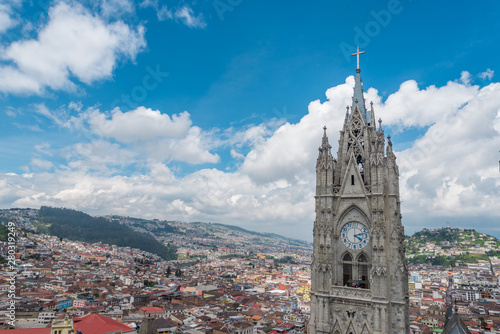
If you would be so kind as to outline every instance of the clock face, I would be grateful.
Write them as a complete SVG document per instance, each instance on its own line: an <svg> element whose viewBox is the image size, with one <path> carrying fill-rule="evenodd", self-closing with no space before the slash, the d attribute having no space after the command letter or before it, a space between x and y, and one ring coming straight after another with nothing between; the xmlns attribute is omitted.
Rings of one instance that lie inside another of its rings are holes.
<svg viewBox="0 0 500 334"><path fill-rule="evenodd" d="M364 248L368 244L369 240L369 232L367 227L363 224L359 222L349 222L342 227L341 234L341 239L346 247L354 250L358 250Z"/></svg>

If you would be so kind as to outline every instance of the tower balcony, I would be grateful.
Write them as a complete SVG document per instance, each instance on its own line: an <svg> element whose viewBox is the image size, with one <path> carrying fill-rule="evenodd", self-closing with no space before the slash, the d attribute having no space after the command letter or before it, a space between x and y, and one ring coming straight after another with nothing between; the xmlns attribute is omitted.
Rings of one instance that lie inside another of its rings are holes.
<svg viewBox="0 0 500 334"><path fill-rule="evenodd" d="M363 301L370 300L372 296L372 293L370 289L355 288L338 286L332 286L331 291L330 289L329 295L332 297L345 297L354 300L358 299Z"/></svg>

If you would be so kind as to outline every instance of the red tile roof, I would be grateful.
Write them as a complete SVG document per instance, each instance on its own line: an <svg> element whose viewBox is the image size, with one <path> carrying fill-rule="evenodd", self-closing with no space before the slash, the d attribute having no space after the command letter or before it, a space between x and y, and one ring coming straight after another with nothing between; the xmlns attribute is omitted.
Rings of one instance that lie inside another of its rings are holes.
<svg viewBox="0 0 500 334"><path fill-rule="evenodd" d="M91 314L81 318L74 318L74 329L82 332L83 333L102 334L121 330L125 333L133 330L133 329L119 322L107 317L97 314Z"/></svg>

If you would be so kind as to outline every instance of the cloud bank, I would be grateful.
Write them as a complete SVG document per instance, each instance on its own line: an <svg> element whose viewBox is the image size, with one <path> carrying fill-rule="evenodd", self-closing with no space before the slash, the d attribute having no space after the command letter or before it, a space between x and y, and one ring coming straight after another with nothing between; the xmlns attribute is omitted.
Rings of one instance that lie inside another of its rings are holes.
<svg viewBox="0 0 500 334"><path fill-rule="evenodd" d="M45 110L45 116L56 123L87 134L87 139L59 149L52 148L42 144L25 174L4 174L0 176L0 202L3 207L37 207L47 205L71 207L95 214L113 214L192 221L211 221L237 225L256 230L269 231L311 240L314 215L315 162L323 131L322 127L326 124L333 155L337 150L338 133L343 123L346 105L350 104L354 79L351 75L345 82L327 90L325 101L316 100L310 103L306 114L295 124L270 122L252 125L242 129L203 129L195 125L188 112L170 115L165 112L142 107L126 112L117 109L107 112L91 108L74 116L61 120L53 117L53 112ZM384 100L373 87L365 93L367 103L373 100L376 116L383 119L383 127L404 139L404 131L418 129L422 134L397 153L403 205L403 222L408 233L426 227L445 226L447 220L457 224L467 217L469 229L480 225L481 229L494 234L500 211L500 174L498 170L498 150L500 146L500 83L492 83L484 87L471 85L469 80L451 81L441 87L432 86L420 88L415 81L410 80L401 84L398 90ZM226 164L236 164L235 170L226 170ZM65 155L64 162L56 162L56 157ZM227 161L220 159L224 151ZM179 167L179 162L191 168Z"/></svg>

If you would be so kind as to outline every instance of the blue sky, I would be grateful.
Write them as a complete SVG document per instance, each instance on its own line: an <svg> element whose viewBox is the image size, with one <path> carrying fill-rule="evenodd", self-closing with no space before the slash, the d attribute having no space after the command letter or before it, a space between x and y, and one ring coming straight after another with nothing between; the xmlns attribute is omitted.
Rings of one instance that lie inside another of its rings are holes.
<svg viewBox="0 0 500 334"><path fill-rule="evenodd" d="M400 165L404 223L408 234L425 227L450 225L477 229L498 236L500 205L498 161L500 157L500 88L497 83L499 42L499 2L433 2L424 0L281 2L234 0L183 1L128 0L74 1L32 1L10 0L0 3L0 205L4 208L49 205L70 207L94 214L119 214L149 218L220 222L312 240L314 167L323 125L328 125L328 133L335 155L338 133L351 95L356 62L350 55L358 46L367 53L360 57L366 100L374 102L376 117L382 117L385 134L391 134Z"/></svg>

